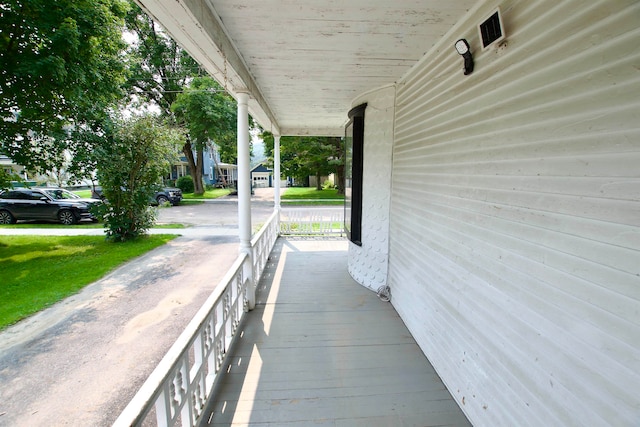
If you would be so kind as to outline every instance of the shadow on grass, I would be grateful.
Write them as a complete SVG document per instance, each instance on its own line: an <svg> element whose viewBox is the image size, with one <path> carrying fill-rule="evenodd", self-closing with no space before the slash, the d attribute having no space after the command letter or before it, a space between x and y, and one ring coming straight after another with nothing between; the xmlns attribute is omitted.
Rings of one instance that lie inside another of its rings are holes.
<svg viewBox="0 0 640 427"><path fill-rule="evenodd" d="M3 279L0 284L0 330L36 312L77 292L85 286L97 280L123 263L164 244L176 236L162 235L154 235L123 243L107 242L103 236L0 236L0 269Z"/></svg>

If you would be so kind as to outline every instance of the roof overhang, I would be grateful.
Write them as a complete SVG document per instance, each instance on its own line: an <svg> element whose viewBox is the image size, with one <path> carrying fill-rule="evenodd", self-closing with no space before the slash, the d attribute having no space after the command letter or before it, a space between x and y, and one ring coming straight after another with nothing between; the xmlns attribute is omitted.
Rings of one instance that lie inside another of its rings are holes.
<svg viewBox="0 0 640 427"><path fill-rule="evenodd" d="M359 0L347 2L308 0L290 0L250 2L245 0L135 0L234 97L243 91L250 94L249 113L265 129L279 135L316 135L341 136L352 101L362 93L394 83L421 59L467 12L476 2L472 0Z"/></svg>

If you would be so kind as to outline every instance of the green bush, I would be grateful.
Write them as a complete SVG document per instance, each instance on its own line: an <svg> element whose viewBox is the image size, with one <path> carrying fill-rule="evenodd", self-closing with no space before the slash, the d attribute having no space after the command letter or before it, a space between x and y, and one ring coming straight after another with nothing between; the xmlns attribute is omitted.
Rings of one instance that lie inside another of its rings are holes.
<svg viewBox="0 0 640 427"><path fill-rule="evenodd" d="M322 187L323 190L327 190L335 188L334 184L329 180L325 180Z"/></svg>
<svg viewBox="0 0 640 427"><path fill-rule="evenodd" d="M181 133L160 123L153 116L144 116L117 123L114 130L107 143L102 145L95 150L97 165L97 177L102 186L103 193L108 201L96 206L99 210L98 215L104 222L108 239L116 241L127 241L144 234L155 223L155 210L150 208L149 201L152 197L156 186L175 154L175 148L181 141Z"/></svg>
<svg viewBox="0 0 640 427"><path fill-rule="evenodd" d="M193 193L194 191L194 185L192 177L189 175L179 177L176 182L176 187L180 188L181 189L183 193Z"/></svg>

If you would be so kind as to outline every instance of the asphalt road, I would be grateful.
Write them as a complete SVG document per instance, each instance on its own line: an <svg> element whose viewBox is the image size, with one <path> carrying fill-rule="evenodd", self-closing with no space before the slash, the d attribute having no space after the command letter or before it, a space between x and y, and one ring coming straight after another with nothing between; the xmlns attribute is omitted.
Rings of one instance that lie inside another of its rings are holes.
<svg viewBox="0 0 640 427"><path fill-rule="evenodd" d="M11 327L0 333L0 426L110 426L234 262L238 253L237 216L237 200L229 197L215 202L160 209L158 221L166 223L183 223L193 226L181 231L183 235L166 245L130 262L73 296ZM255 228L266 221L273 211L272 190L262 190L252 200L252 223Z"/></svg>
<svg viewBox="0 0 640 427"><path fill-rule="evenodd" d="M223 198L214 200L199 204L184 204L176 207L164 208L158 209L157 223L180 223L193 226L204 227L218 227L237 228L238 222L237 196L228 196ZM252 199L252 225L254 228L264 223L269 217L273 211L273 204L272 189L258 189L255 196Z"/></svg>

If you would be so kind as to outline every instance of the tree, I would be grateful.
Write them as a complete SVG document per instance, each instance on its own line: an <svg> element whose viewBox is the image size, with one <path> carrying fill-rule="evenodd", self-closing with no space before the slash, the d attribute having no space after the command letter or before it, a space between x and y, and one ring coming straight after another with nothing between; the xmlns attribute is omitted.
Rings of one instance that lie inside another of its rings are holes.
<svg viewBox="0 0 640 427"><path fill-rule="evenodd" d="M129 34L130 43L127 52L127 64L130 74L125 86L129 94L136 103L150 103L156 106L160 111L162 116L169 120L173 118L171 106L179 94L192 78L204 74L197 63L157 24L136 4L130 0L130 7L126 16L126 29Z"/></svg>
<svg viewBox="0 0 640 427"><path fill-rule="evenodd" d="M148 115L115 122L113 128L107 131L105 139L108 143L102 144L95 152L98 166L97 175L107 202L99 206L99 216L104 220L108 240L126 241L137 237L144 233L152 226L155 219L154 211L148 204L158 187L158 183L167 168L175 158L176 149L183 139L183 135L175 128L161 124L157 118Z"/></svg>
<svg viewBox="0 0 640 427"><path fill-rule="evenodd" d="M95 173L98 165L98 161L95 154L97 149L104 144L108 144L109 141L105 134L105 130L101 129L94 131L90 129L81 129L74 133L74 144L71 153L71 160L68 166L68 172L71 177L90 179L94 184Z"/></svg>
<svg viewBox="0 0 640 427"><path fill-rule="evenodd" d="M125 45L122 39L123 19L129 4L120 0L5 0L0 6L0 57L2 61L0 72L0 150L18 163L31 169L45 172L56 166L64 150L74 147L74 132L82 128L97 130L108 115L110 109L122 96L121 85L124 81L125 70L121 55Z"/></svg>
<svg viewBox="0 0 640 427"><path fill-rule="evenodd" d="M16 180L20 180L20 177L15 174L16 173L5 171L7 170L1 169L0 170L0 190L11 188L12 182Z"/></svg>
<svg viewBox="0 0 640 427"><path fill-rule="evenodd" d="M126 17L126 27L133 39L128 50L128 63L130 75L125 87L133 101L138 104L150 104L155 106L168 123L172 123L177 126L178 122L171 108L178 96L193 78L204 74L195 61L157 24L136 5L132 1L130 10ZM181 149L187 160L194 183L199 183L202 189L201 181L194 174L201 174L201 169L198 169L198 162L193 153L192 142L186 134Z"/></svg>
<svg viewBox="0 0 640 427"><path fill-rule="evenodd" d="M316 175L316 189L321 190L320 176L336 173L339 193L344 194L344 144L341 137L314 137L290 136L282 137L280 146L281 170L284 175L291 176L299 180L304 180L311 175ZM273 160L274 137L269 133L264 131L261 135L265 144L265 154Z"/></svg>
<svg viewBox="0 0 640 427"><path fill-rule="evenodd" d="M336 183L338 194L344 195L345 185L345 165L344 158L345 152L344 139L341 137L332 137L328 139L327 143L333 147L333 154L329 158L329 164L335 167Z"/></svg>
<svg viewBox="0 0 640 427"><path fill-rule="evenodd" d="M189 131L189 139L183 150L196 151L196 161L192 173L195 194L203 194L202 180L203 150L211 140L218 146L222 161L232 163L236 162L237 152L237 140L236 136L237 116L237 111L234 100L210 77L198 77L193 80L188 88L178 95L172 106L172 110L178 119Z"/></svg>

